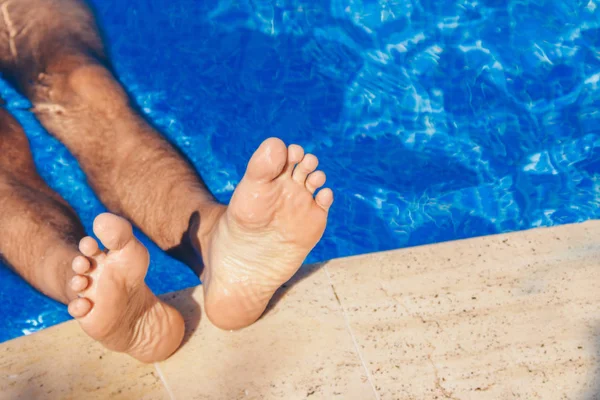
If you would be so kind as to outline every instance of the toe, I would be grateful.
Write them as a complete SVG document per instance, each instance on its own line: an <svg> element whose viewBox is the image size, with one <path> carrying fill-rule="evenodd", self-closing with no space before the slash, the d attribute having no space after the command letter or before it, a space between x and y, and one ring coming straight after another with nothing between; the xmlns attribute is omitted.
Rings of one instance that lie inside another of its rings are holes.
<svg viewBox="0 0 600 400"><path fill-rule="evenodd" d="M90 300L86 298L82 297L83 298L78 298L70 302L68 306L68 311L70 315L74 318L81 318L88 314L92 308L92 304Z"/></svg>
<svg viewBox="0 0 600 400"><path fill-rule="evenodd" d="M323 186L325 184L326 180L326 176L324 172L322 171L315 171L309 175L306 181L306 187L308 191L312 194L319 188Z"/></svg>
<svg viewBox="0 0 600 400"><path fill-rule="evenodd" d="M131 224L125 219L110 213L103 213L96 217L93 226L93 230L95 234L106 248L110 250L119 250L124 248L133 238L133 233Z"/></svg>
<svg viewBox="0 0 600 400"><path fill-rule="evenodd" d="M317 195L315 199L317 204L323 209L327 212L331 206L333 202L333 193L331 189L325 188L327 189L322 189Z"/></svg>
<svg viewBox="0 0 600 400"><path fill-rule="evenodd" d="M277 138L271 138L264 141L256 151L250 160L247 167L246 176L250 179L257 181L263 181L268 182L280 175L286 165L288 151L283 141Z"/></svg>
<svg viewBox="0 0 600 400"><path fill-rule="evenodd" d="M305 184L308 174L312 173L316 169L318 165L318 161L317 157L311 154L306 154L300 163L296 167L293 172L292 178L295 181L302 184Z"/></svg>
<svg viewBox="0 0 600 400"><path fill-rule="evenodd" d="M118 259L127 262L128 266L129 276L135 279L143 279L146 273L149 262L149 255L148 251L140 241L134 237L131 224L125 219L110 213L105 213L100 215L95 219L93 229L95 234L106 248L111 251L106 255L111 258L115 251L119 253Z"/></svg>
<svg viewBox="0 0 600 400"><path fill-rule="evenodd" d="M304 155L304 150L300 145L293 144L288 147L287 164L284 174L291 176L293 172L296 165L303 159Z"/></svg>
<svg viewBox="0 0 600 400"><path fill-rule="evenodd" d="M83 275L75 275L71 280L70 285L70 287L74 292L78 293L83 291L88 288L89 284L89 278Z"/></svg>
<svg viewBox="0 0 600 400"><path fill-rule="evenodd" d="M75 273L80 274L84 274L89 271L89 270L91 266L90 262L86 257L82 256L76 256L72 263L72 268ZM97 248L97 243L96 246Z"/></svg>
<svg viewBox="0 0 600 400"><path fill-rule="evenodd" d="M97 243L96 240L91 237L87 236L82 239L81 240L79 244L79 249L82 253L83 254L88 257L93 257L99 254L99 248Z"/></svg>

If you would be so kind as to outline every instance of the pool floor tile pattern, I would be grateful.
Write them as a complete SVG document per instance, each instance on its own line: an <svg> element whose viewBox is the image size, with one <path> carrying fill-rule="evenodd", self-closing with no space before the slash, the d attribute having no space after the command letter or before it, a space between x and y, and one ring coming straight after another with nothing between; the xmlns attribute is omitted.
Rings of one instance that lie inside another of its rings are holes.
<svg viewBox="0 0 600 400"><path fill-rule="evenodd" d="M129 400L133 399L156 400L169 398L153 365L142 364L125 355L108 351L85 335L76 322L67 322L31 335L0 344L0 400L85 399L108 399Z"/></svg>
<svg viewBox="0 0 600 400"><path fill-rule="evenodd" d="M107 352L87 338L73 321L0 345L0 399L65 399L74 398L173 399L484 399L600 399L600 222L595 222L488 237L336 260L324 264L305 267L277 296L267 315L253 326L239 332L223 332L213 327L202 313L202 288L194 288L164 296L184 313L189 328L185 344L171 359L153 366L141 364L123 355Z"/></svg>
<svg viewBox="0 0 600 400"><path fill-rule="evenodd" d="M576 226L489 237L329 262L327 268L381 399L415 398L422 399L600 399L600 224L595 222Z"/></svg>
<svg viewBox="0 0 600 400"><path fill-rule="evenodd" d="M175 399L302 399L309 398L326 399L335 398L344 399L348 398L373 399L374 393L347 327L344 315L331 287L326 271L318 265L303 268L296 278L299 284L292 282L265 317L244 331L224 333L211 325L206 318L201 320L192 340L186 345L185 349L159 365ZM190 294L186 293L171 301L180 309L188 303L190 296L202 306L201 287ZM193 321L185 321L193 327L197 323ZM187 366L186 373L181 373L182 366Z"/></svg>

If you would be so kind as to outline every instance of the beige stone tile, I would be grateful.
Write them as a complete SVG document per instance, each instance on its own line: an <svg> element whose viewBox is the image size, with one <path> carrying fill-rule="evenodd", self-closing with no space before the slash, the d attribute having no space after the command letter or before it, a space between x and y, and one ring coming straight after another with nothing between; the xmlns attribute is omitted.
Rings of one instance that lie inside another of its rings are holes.
<svg viewBox="0 0 600 400"><path fill-rule="evenodd" d="M254 325L238 332L223 332L212 326L206 317L202 317L198 325L198 306L202 304L201 288L180 293L170 301L183 311L189 326L197 326L190 340L173 357L159 365L169 387L176 399L335 399L374 399L375 395L357 353L339 305L336 300L326 273L318 267L304 267L294 282L270 311Z"/></svg>
<svg viewBox="0 0 600 400"><path fill-rule="evenodd" d="M161 382L153 365L142 364L125 355L109 352L87 337L75 322L68 322L31 335L0 344L0 400L71 399L158 399L168 399L168 395Z"/></svg>
<svg viewBox="0 0 600 400"><path fill-rule="evenodd" d="M600 222L589 223L468 240L333 261L326 266L364 358L381 399L600 399Z"/></svg>

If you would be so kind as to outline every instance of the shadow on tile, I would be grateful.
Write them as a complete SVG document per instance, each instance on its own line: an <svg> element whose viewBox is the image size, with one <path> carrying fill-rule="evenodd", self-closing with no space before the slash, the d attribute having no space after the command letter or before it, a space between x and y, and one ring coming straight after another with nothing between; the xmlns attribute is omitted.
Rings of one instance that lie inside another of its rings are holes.
<svg viewBox="0 0 600 400"><path fill-rule="evenodd" d="M196 331L200 323L202 316L201 306L197 299L193 295L198 291L202 291L201 285L193 288L189 288L182 291L167 294L160 296L164 301L177 309L182 315L185 321L185 335L180 349L183 348Z"/></svg>
<svg viewBox="0 0 600 400"><path fill-rule="evenodd" d="M266 309L261 318L263 318L269 314L275 307L285 296L290 289L315 273L325 266L326 266L328 262L324 262L316 264L308 265L303 265L296 274L277 291L274 295L272 299Z"/></svg>
<svg viewBox="0 0 600 400"><path fill-rule="evenodd" d="M37 385L34 388L33 385L28 385L20 392L14 393L10 393L11 396L16 394L16 397L6 397L15 400L37 399L48 398L48 393L43 393L41 388ZM4 398L1 395L0 398Z"/></svg>
<svg viewBox="0 0 600 400"><path fill-rule="evenodd" d="M196 331L200 323L202 316L201 304L197 299L201 294L202 290L202 285L196 287L186 289L182 291L166 294L160 296L164 301L177 309L183 316L185 321L186 327L185 335L180 349L183 348ZM303 265L297 273L275 293L265 312L261 318L269 314L292 287L306 279L326 265L328 263L324 263L309 265Z"/></svg>

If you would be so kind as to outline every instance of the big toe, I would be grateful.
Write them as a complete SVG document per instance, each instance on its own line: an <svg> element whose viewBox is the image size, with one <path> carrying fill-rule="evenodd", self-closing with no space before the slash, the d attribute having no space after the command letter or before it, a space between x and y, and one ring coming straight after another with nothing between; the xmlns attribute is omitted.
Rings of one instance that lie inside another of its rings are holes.
<svg viewBox="0 0 600 400"><path fill-rule="evenodd" d="M262 143L250 160L247 168L246 175L250 179L258 181L271 181L280 175L286 164L288 150L283 141L277 138L269 138Z"/></svg>
<svg viewBox="0 0 600 400"><path fill-rule="evenodd" d="M131 224L125 219L110 213L102 213L94 219L93 230L95 234L106 248L110 250L119 250L124 248L133 238L133 233Z"/></svg>
<svg viewBox="0 0 600 400"><path fill-rule="evenodd" d="M95 234L106 248L111 251L108 253L109 259L118 260L127 264L129 273L132 279L140 279L144 277L149 263L149 253L145 246L134 237L131 224L125 219L110 213L99 214L94 221L93 229Z"/></svg>

